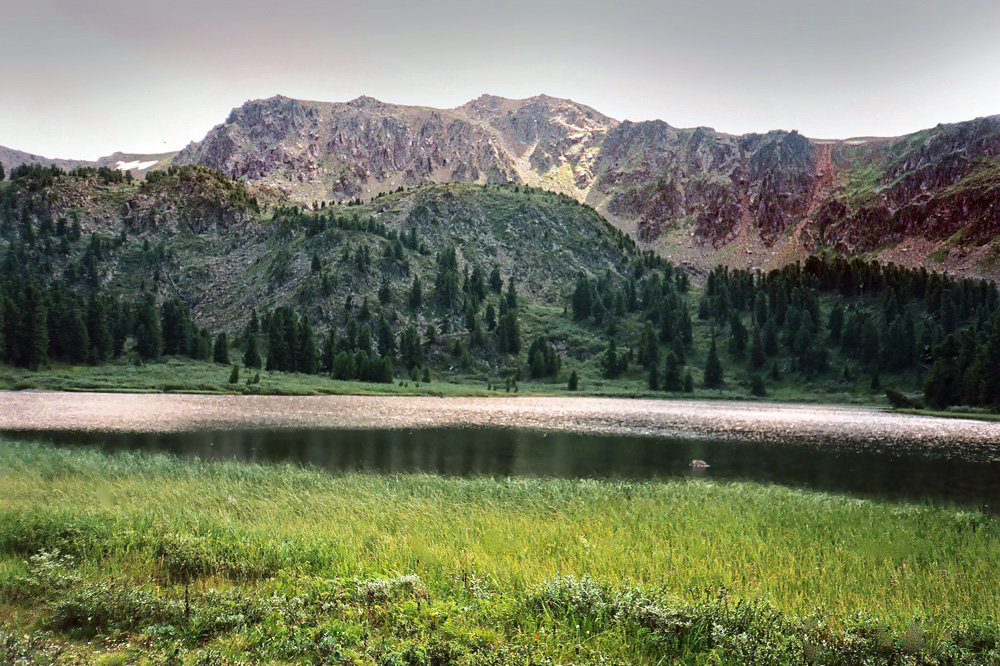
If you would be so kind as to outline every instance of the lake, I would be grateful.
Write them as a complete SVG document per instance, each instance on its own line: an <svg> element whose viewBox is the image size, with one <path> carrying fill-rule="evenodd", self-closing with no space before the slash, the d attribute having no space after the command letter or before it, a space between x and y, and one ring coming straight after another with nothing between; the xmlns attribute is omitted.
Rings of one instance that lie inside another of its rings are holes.
<svg viewBox="0 0 1000 666"><path fill-rule="evenodd" d="M711 401L572 398L466 398L333 396L325 397L223 396L31 392L0 392L0 429L9 436L48 440L58 444L99 446L109 450L140 449L210 459L300 463L336 472L360 470L382 473L434 472L448 475L541 476L641 479L692 476L721 480L750 480L874 497L916 500L942 500L994 509L1000 506L1000 423L895 414L875 408ZM688 464L695 458L708 462L708 470L692 470Z"/></svg>

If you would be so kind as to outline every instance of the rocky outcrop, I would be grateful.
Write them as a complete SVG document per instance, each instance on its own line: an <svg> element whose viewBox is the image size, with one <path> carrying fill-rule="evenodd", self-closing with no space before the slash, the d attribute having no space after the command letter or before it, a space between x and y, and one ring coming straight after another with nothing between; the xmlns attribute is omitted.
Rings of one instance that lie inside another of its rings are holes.
<svg viewBox="0 0 1000 666"><path fill-rule="evenodd" d="M737 242L742 263L767 267L769 261L786 261L826 247L847 254L879 252L904 240L918 238L931 245L944 243L983 246L1000 235L998 196L1000 172L1000 116L938 127L895 139L813 140L789 130L736 136L706 128L680 129L661 121L618 122L583 104L542 95L518 101L486 94L453 110L388 104L366 96L344 103L308 102L279 96L245 103L205 137L174 156L161 156L153 171L169 164L201 164L253 185L266 186L300 203L365 198L400 188L439 182L522 183L564 193L595 206L649 247L666 252L681 249L689 262L711 265L721 257L718 252ZM0 151L9 166L45 158Z"/></svg>

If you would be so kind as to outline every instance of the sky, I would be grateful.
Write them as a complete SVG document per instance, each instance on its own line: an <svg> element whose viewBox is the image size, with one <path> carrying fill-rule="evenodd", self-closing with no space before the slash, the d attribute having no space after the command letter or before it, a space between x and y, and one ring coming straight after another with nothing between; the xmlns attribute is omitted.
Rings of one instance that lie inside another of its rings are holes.
<svg viewBox="0 0 1000 666"><path fill-rule="evenodd" d="M0 145L50 157L92 159L118 151L149 153L176 150L204 135L244 101L279 94L304 99L343 102L364 94L389 102L451 108L485 93L517 98L543 93L576 100L620 120L662 119L677 127L706 126L733 133L791 128L818 139L897 134L1000 112L1000 4L997 0L603 0L550 1L546 0L285 0L281 2L210 0L0 0Z"/></svg>

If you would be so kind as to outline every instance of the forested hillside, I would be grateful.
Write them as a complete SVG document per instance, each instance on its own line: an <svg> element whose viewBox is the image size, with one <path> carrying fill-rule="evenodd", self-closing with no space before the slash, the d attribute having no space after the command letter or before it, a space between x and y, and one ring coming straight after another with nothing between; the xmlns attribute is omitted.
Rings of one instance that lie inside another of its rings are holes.
<svg viewBox="0 0 1000 666"><path fill-rule="evenodd" d="M233 365L231 390L256 391L261 373L290 372L372 382L448 380L498 390L574 390L651 395L685 391L704 395L871 400L888 388L905 401L923 394L929 407L1000 405L1000 323L997 288L986 282L862 261L818 256L767 273L717 268L699 285L674 265L641 249L592 209L569 197L519 185L444 184L397 190L365 201L303 207L198 166L174 167L139 180L108 168L61 169L23 165L0 187L0 358L10 366L33 369L111 363L149 364L173 356Z"/></svg>

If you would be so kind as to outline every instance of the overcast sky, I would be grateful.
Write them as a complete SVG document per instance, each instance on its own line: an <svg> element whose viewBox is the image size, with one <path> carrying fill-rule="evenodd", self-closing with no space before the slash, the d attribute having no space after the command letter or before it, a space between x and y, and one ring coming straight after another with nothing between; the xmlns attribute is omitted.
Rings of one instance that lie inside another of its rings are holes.
<svg viewBox="0 0 1000 666"><path fill-rule="evenodd" d="M178 149L199 138L245 100L274 95L342 102L363 94L399 103L453 108L485 92L514 98L543 93L580 101L618 119L662 119L676 126L705 125L733 133L784 128L823 138L900 134L937 124L1000 113L1000 0L616 0L559 2L542 0L286 0L282 2L206 0L0 0L0 145L54 157L95 158L115 151L154 152Z"/></svg>

